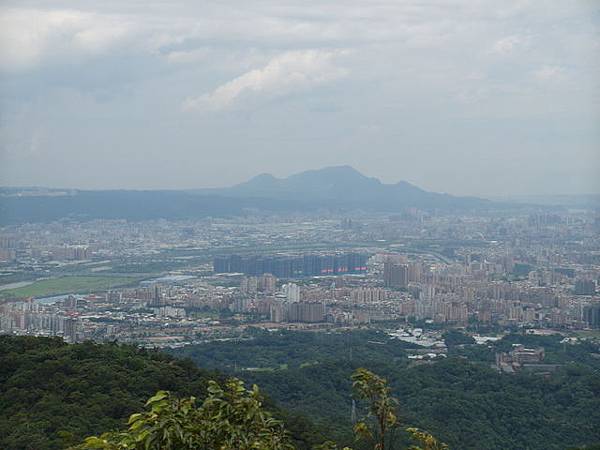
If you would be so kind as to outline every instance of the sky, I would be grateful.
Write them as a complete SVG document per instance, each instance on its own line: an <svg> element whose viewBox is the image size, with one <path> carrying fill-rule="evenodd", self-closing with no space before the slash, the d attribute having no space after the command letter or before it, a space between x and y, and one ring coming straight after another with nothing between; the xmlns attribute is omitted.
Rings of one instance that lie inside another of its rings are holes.
<svg viewBox="0 0 600 450"><path fill-rule="evenodd" d="M280 177L330 165L349 165L388 184L404 180L431 191L483 196L600 193L600 2L596 0L548 1L518 0L384 0L362 1L345 0L117 1L1 1L0 6L0 185L62 187L92 189L169 189L229 186L264 172Z"/></svg>

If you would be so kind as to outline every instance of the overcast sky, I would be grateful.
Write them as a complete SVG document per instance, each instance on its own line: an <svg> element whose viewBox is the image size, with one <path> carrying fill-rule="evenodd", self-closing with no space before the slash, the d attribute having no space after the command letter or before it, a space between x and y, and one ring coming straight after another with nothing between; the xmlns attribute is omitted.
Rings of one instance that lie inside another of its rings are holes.
<svg viewBox="0 0 600 450"><path fill-rule="evenodd" d="M405 180L433 191L486 196L509 194L600 193L600 1L423 0L327 1L248 0L232 1L3 1L0 8L0 184L90 188L184 188L232 185L264 171L281 177L310 168L346 164L387 183Z"/></svg>

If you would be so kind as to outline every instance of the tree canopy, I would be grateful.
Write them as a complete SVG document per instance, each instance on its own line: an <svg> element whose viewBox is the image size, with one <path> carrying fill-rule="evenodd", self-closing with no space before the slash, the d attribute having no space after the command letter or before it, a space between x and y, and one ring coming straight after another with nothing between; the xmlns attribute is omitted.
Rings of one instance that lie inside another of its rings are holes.
<svg viewBox="0 0 600 450"><path fill-rule="evenodd" d="M208 395L198 407L194 397L179 399L164 391L159 391L146 402L146 411L131 415L128 422L129 426L125 431L107 432L99 436L91 436L72 450L295 450L294 446L281 421L277 420L263 408L259 391L256 385L247 390L242 381L233 378L221 384L209 380ZM374 450L390 450L396 448L392 431L400 425L395 412L399 402L392 396L386 380L363 368L358 368L352 376L353 386L357 398L366 403L367 415L355 425L356 440L368 440L368 448ZM446 450L446 446L428 433L414 427L406 429L415 444L410 446L410 450ZM318 450L337 450L337 446L332 440L317 446ZM343 450L351 450L348 446Z"/></svg>

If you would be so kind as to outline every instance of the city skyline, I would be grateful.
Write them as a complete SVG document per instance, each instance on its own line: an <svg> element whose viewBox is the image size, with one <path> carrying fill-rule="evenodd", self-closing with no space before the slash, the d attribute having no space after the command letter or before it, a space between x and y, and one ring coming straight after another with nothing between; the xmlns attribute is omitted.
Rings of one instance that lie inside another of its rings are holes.
<svg viewBox="0 0 600 450"><path fill-rule="evenodd" d="M260 450L369 449L476 449L499 450L600 449L600 39L600 0L443 0L270 0L217 2L205 0L3 0L0 6L0 449L35 450L115 448Z"/></svg>

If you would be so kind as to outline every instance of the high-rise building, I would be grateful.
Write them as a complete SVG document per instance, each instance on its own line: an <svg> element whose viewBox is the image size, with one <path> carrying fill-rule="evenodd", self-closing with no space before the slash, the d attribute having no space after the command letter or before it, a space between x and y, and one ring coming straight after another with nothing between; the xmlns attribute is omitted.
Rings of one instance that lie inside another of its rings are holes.
<svg viewBox="0 0 600 450"><path fill-rule="evenodd" d="M148 306L153 307L161 307L166 305L167 304L166 299L158 285L154 285L153 290L152 300Z"/></svg>
<svg viewBox="0 0 600 450"><path fill-rule="evenodd" d="M273 322L279 323L285 321L286 317L286 310L284 306L280 303L271 303L269 312L270 320Z"/></svg>
<svg viewBox="0 0 600 450"><path fill-rule="evenodd" d="M77 328L78 322L76 318L72 317L68 317L64 319L64 323L63 327L64 331L64 337L67 342L72 343L77 342Z"/></svg>
<svg viewBox="0 0 600 450"><path fill-rule="evenodd" d="M587 326L591 328L600 328L600 303L596 304L590 305L584 307L583 314L583 319Z"/></svg>
<svg viewBox="0 0 600 450"><path fill-rule="evenodd" d="M381 288L377 288L361 287L352 290L350 294L353 303L368 303L379 302L383 301L387 299L387 291Z"/></svg>
<svg viewBox="0 0 600 450"><path fill-rule="evenodd" d="M422 267L420 263L410 263L408 266L408 281L411 282L419 282L421 281L421 277Z"/></svg>
<svg viewBox="0 0 600 450"><path fill-rule="evenodd" d="M321 276L365 273L367 269L367 255L358 253L339 253L335 254L314 254L291 256L259 256L255 255L245 256L234 255L214 257L213 266L215 273L240 273L257 276L269 273L279 278L292 278L312 276Z"/></svg>
<svg viewBox="0 0 600 450"><path fill-rule="evenodd" d="M595 295L596 291L596 285L594 280L579 279L575 282L574 291L575 295Z"/></svg>
<svg viewBox="0 0 600 450"><path fill-rule="evenodd" d="M408 265L404 264L399 264L388 261L384 263L384 284L386 287L407 288L409 279L408 272Z"/></svg>
<svg viewBox="0 0 600 450"><path fill-rule="evenodd" d="M267 293L273 293L276 287L277 279L275 276L269 273L262 275L258 280L258 290Z"/></svg>
<svg viewBox="0 0 600 450"><path fill-rule="evenodd" d="M296 303L300 301L300 287L297 285L293 283L289 283L283 286L283 292L286 297L287 302L292 303Z"/></svg>
<svg viewBox="0 0 600 450"><path fill-rule="evenodd" d="M296 303L288 304L288 322L300 322L315 323L324 321L325 315L325 308L323 303L311 302L300 302Z"/></svg>
<svg viewBox="0 0 600 450"><path fill-rule="evenodd" d="M250 277L246 277L242 278L240 285L240 290L243 294L252 295L256 294L258 289L258 281L257 277L252 276Z"/></svg>
<svg viewBox="0 0 600 450"><path fill-rule="evenodd" d="M213 268L215 273L227 273L231 272L230 267L230 258L228 257L222 256L218 256L214 258L213 263Z"/></svg>

